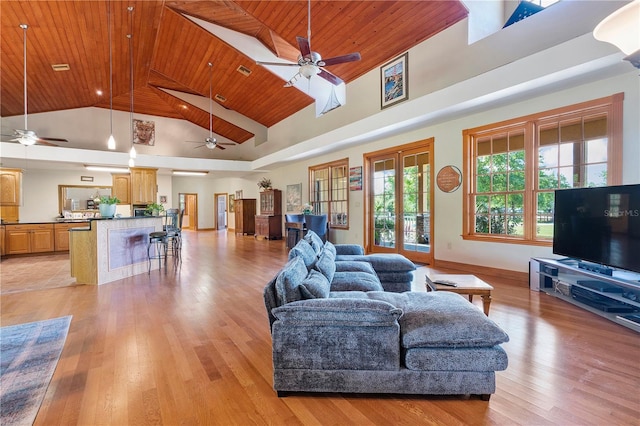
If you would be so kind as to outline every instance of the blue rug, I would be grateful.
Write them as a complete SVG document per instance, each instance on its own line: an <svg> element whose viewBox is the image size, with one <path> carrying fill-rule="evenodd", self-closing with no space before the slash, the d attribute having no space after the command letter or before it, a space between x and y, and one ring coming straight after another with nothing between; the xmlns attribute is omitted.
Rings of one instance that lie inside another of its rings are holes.
<svg viewBox="0 0 640 426"><path fill-rule="evenodd" d="M54 319L4 327L0 328L0 425L29 425L33 424L64 346L72 316L67 316Z"/></svg>

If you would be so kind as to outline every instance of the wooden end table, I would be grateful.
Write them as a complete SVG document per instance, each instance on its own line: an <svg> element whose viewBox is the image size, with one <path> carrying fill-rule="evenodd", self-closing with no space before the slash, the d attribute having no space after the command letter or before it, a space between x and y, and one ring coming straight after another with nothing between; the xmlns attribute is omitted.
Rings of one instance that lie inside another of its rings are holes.
<svg viewBox="0 0 640 426"><path fill-rule="evenodd" d="M480 295L482 299L484 312L488 317L491 300L491 292L494 288L482 280L473 275L441 274L428 275L432 281L445 280L454 282L458 285L456 287L444 285L436 284L434 289L427 284L426 283L427 291L431 291L435 290L440 291L448 291L460 294L467 294L470 302L473 302L473 295Z"/></svg>

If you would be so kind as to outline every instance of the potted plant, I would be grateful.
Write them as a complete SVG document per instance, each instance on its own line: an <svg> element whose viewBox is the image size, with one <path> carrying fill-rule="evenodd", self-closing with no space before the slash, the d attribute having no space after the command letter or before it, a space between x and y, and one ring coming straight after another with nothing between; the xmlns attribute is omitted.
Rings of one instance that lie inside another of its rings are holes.
<svg viewBox="0 0 640 426"><path fill-rule="evenodd" d="M260 189L261 190L270 190L272 187L271 180L265 177L263 177L257 184L257 185Z"/></svg>
<svg viewBox="0 0 640 426"><path fill-rule="evenodd" d="M146 208L146 215L153 216L157 216L162 212L164 211L164 206L161 204L157 203L153 202L155 203L148 204Z"/></svg>
<svg viewBox="0 0 640 426"><path fill-rule="evenodd" d="M99 206L98 206L101 217L105 217L109 218L114 217L116 210L116 205L121 201L117 197L108 195L98 197L95 201L99 202Z"/></svg>

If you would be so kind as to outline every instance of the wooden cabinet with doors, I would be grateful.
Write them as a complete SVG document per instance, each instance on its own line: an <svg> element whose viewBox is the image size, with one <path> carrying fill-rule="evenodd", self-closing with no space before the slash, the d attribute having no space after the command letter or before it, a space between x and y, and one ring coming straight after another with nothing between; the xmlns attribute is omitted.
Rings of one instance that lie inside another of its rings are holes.
<svg viewBox="0 0 640 426"><path fill-rule="evenodd" d="M260 215L256 215L255 219L256 233L256 237L262 236L268 239L282 239L282 226L281 203L282 202L281 191L276 189L271 190L267 190L260 193Z"/></svg>
<svg viewBox="0 0 640 426"><path fill-rule="evenodd" d="M131 204L138 205L155 203L157 200L157 176L156 178L157 169L145 168L130 168L131 174L130 173L131 184Z"/></svg>
<svg viewBox="0 0 640 426"><path fill-rule="evenodd" d="M7 225L5 232L6 233L5 240L6 245L5 250L7 255L16 254L24 254L50 252L54 251L54 229L53 224L31 224L27 225Z"/></svg>
<svg viewBox="0 0 640 426"><path fill-rule="evenodd" d="M131 195L132 190L131 181L131 175L127 173L120 173L116 174L112 174L112 196L116 197L120 200L120 204L132 204Z"/></svg>
<svg viewBox="0 0 640 426"><path fill-rule="evenodd" d="M5 250L5 227L4 225L0 225L0 256L4 256L6 251Z"/></svg>
<svg viewBox="0 0 640 426"><path fill-rule="evenodd" d="M237 233L251 235L255 234L256 199L235 199L235 232Z"/></svg>
<svg viewBox="0 0 640 426"><path fill-rule="evenodd" d="M18 169L0 169L0 205L5 206L18 206L20 203L22 175L22 171Z"/></svg>
<svg viewBox="0 0 640 426"><path fill-rule="evenodd" d="M54 224L54 247L56 252L61 251L69 251L69 229L79 227L89 227L89 222L74 222L72 223L58 223Z"/></svg>

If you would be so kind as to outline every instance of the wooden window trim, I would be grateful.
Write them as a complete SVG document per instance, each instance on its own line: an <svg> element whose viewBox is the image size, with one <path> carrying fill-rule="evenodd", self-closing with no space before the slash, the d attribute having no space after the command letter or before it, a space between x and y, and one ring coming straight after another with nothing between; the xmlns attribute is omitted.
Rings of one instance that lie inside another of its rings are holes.
<svg viewBox="0 0 640 426"><path fill-rule="evenodd" d="M526 185L524 204L524 220L526 224L534 220L536 213L533 208L536 202L537 173L538 169L536 156L537 144L536 127L539 123L572 115L586 116L596 111L606 110L608 123L608 140L607 185L618 185L622 183L623 125L623 107L624 93L618 93L613 95L504 121L463 130L462 134L463 140L463 226L462 239L469 240L529 245L536 246L551 246L553 241L537 239L532 235L531 226L525 226L524 236L512 236L478 235L473 233L475 212L471 210L471 191L474 186L473 180L475 175L475 150L473 142L474 138L503 131L521 126L525 129Z"/></svg>
<svg viewBox="0 0 640 426"><path fill-rule="evenodd" d="M337 160L308 167L309 189L309 203L313 205L313 195L315 191L314 184L314 173L326 169L328 170L328 192L329 200L327 200L327 211L329 224L332 229L341 229L348 230L350 222L349 203L350 192L348 179L349 175L349 159L347 158ZM331 205L333 201L332 196L333 192L332 187L332 170L336 167L345 167L347 180L346 193L346 200L339 200L342 201L346 201L347 207L347 217L346 224L336 224L332 223L331 218L332 218Z"/></svg>

